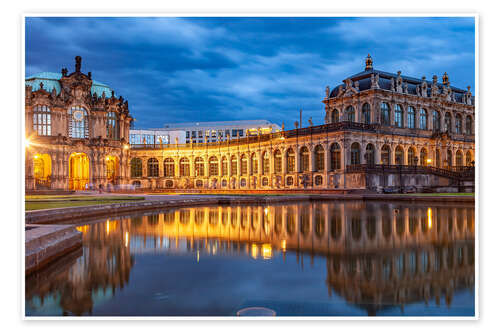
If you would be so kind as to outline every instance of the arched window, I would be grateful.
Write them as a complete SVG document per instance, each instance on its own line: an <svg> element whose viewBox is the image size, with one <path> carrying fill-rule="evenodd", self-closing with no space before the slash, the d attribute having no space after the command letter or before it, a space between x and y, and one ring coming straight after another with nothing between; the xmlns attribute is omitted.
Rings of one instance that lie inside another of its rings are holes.
<svg viewBox="0 0 500 333"><path fill-rule="evenodd" d="M340 114L338 110L336 109L334 109L332 113L332 122L335 123L340 121Z"/></svg>
<svg viewBox="0 0 500 333"><path fill-rule="evenodd" d="M447 160L446 158L447 167L451 167L453 164L452 155L452 151L448 149L447 152Z"/></svg>
<svg viewBox="0 0 500 333"><path fill-rule="evenodd" d="M252 175L256 175L258 172L258 157L256 153L252 153L251 156L251 166L252 164L251 173Z"/></svg>
<svg viewBox="0 0 500 333"><path fill-rule="evenodd" d="M274 172L277 173L281 173L282 171L282 157L281 152L280 150L276 150L274 153Z"/></svg>
<svg viewBox="0 0 500 333"><path fill-rule="evenodd" d="M69 137L74 138L88 138L88 113L83 107L79 106L72 106L68 111L68 129Z"/></svg>
<svg viewBox="0 0 500 333"><path fill-rule="evenodd" d="M314 153L315 161L315 165L316 171L323 171L324 169L324 149L321 145L317 145L315 148Z"/></svg>
<svg viewBox="0 0 500 333"><path fill-rule="evenodd" d="M403 115L402 108L398 103L395 107L395 117L394 122L396 127L403 127Z"/></svg>
<svg viewBox="0 0 500 333"><path fill-rule="evenodd" d="M455 133L458 134L462 134L462 116L459 114L457 114L455 120Z"/></svg>
<svg viewBox="0 0 500 333"><path fill-rule="evenodd" d="M371 120L370 111L370 106L368 103L364 103L362 107L362 122L366 124L370 124Z"/></svg>
<svg viewBox="0 0 500 333"><path fill-rule="evenodd" d="M389 165L391 164L390 153L390 147L386 144L382 146L381 153L381 164L385 165Z"/></svg>
<svg viewBox="0 0 500 333"><path fill-rule="evenodd" d="M382 102L380 106L381 112L381 121L382 125L390 125L390 109L388 104L384 102Z"/></svg>
<svg viewBox="0 0 500 333"><path fill-rule="evenodd" d="M301 172L308 171L309 171L309 150L306 148L308 147L301 147L299 155L300 170Z"/></svg>
<svg viewBox="0 0 500 333"><path fill-rule="evenodd" d="M395 150L395 161L396 165L403 165L404 161L404 151L402 147L401 146L397 146Z"/></svg>
<svg viewBox="0 0 500 333"><path fill-rule="evenodd" d="M366 146L366 150L365 154L366 164L370 165L374 165L375 163L375 150L373 144L372 145L371 143Z"/></svg>
<svg viewBox="0 0 500 333"><path fill-rule="evenodd" d="M190 163L188 159L189 158L184 157L180 159L179 164L179 170L180 176L186 177L190 176Z"/></svg>
<svg viewBox="0 0 500 333"><path fill-rule="evenodd" d="M425 166L428 164L427 159L427 152L426 148L422 148L420 152L420 165Z"/></svg>
<svg viewBox="0 0 500 333"><path fill-rule="evenodd" d="M419 128L423 130L427 130L427 112L424 108L420 109L419 126Z"/></svg>
<svg viewBox="0 0 500 333"><path fill-rule="evenodd" d="M132 158L130 163L131 173L131 177L137 178L138 177L142 177L142 160L139 158Z"/></svg>
<svg viewBox="0 0 500 333"><path fill-rule="evenodd" d="M433 130L436 131L440 131L441 127L441 117L439 112L435 110L432 113L432 117L433 117L432 121Z"/></svg>
<svg viewBox="0 0 500 333"><path fill-rule="evenodd" d="M411 129L414 129L415 127L415 110L412 106L408 106L407 111L407 127Z"/></svg>
<svg viewBox="0 0 500 333"><path fill-rule="evenodd" d="M445 115L444 120L444 128L445 132L451 131L452 130L451 125L451 115L448 111Z"/></svg>
<svg viewBox="0 0 500 333"><path fill-rule="evenodd" d="M466 133L467 135L471 135L472 133L472 118L471 116L467 116L466 119Z"/></svg>
<svg viewBox="0 0 500 333"><path fill-rule="evenodd" d="M159 167L158 160L155 158L149 158L147 162L147 173L148 177L158 177L159 173Z"/></svg>
<svg viewBox="0 0 500 333"><path fill-rule="evenodd" d="M118 140L119 138L119 124L117 116L115 112L108 112L107 114L106 129L107 138L114 140Z"/></svg>
<svg viewBox="0 0 500 333"><path fill-rule="evenodd" d="M241 157L241 175L247 175L248 173L248 159L246 155L244 153Z"/></svg>
<svg viewBox="0 0 500 333"><path fill-rule="evenodd" d="M164 177L174 177L175 175L175 163L173 159L171 158L165 158L164 163Z"/></svg>
<svg viewBox="0 0 500 333"><path fill-rule="evenodd" d="M230 168L231 176L237 175L237 157L234 155L232 155L231 158L231 166Z"/></svg>
<svg viewBox="0 0 500 333"><path fill-rule="evenodd" d="M196 157L195 160L195 176L204 176L204 162L203 158L199 157Z"/></svg>
<svg viewBox="0 0 500 333"><path fill-rule="evenodd" d="M418 158L416 158L415 148L411 147L408 149L407 158L407 164L410 165L417 165L417 162Z"/></svg>
<svg viewBox="0 0 500 333"><path fill-rule="evenodd" d="M345 117L346 121L353 122L355 122L355 114L354 107L352 106L348 106L345 111Z"/></svg>
<svg viewBox="0 0 500 333"><path fill-rule="evenodd" d="M228 174L228 161L225 155L224 157L223 155L222 160L222 176L227 176Z"/></svg>
<svg viewBox="0 0 500 333"><path fill-rule="evenodd" d="M332 144L330 148L331 158L331 170L337 170L341 168L341 158L340 145L336 142Z"/></svg>
<svg viewBox="0 0 500 333"><path fill-rule="evenodd" d="M355 142L351 145L351 165L359 165L360 163L360 147L359 143Z"/></svg>
<svg viewBox="0 0 500 333"><path fill-rule="evenodd" d="M40 136L51 136L51 113L50 107L43 105L38 105L33 108L33 130Z"/></svg>
<svg viewBox="0 0 500 333"><path fill-rule="evenodd" d="M286 172L289 173L295 172L295 154L293 149L291 148L289 148L286 153L286 157L287 165Z"/></svg>
<svg viewBox="0 0 500 333"><path fill-rule="evenodd" d="M472 155L471 151L467 151L466 156L466 166L470 166L472 165L471 161L472 163Z"/></svg>
<svg viewBox="0 0 500 333"><path fill-rule="evenodd" d="M213 156L212 155L209 159L209 176L218 176L218 161L217 157Z"/></svg>
<svg viewBox="0 0 500 333"><path fill-rule="evenodd" d="M270 162L269 155L267 151L266 150L263 154L262 158L263 166L263 173L265 174L269 174L270 172Z"/></svg>
<svg viewBox="0 0 500 333"><path fill-rule="evenodd" d="M461 152L460 150L456 152L456 154L455 159L456 161L455 165L458 166L463 166L463 155L462 150Z"/></svg>

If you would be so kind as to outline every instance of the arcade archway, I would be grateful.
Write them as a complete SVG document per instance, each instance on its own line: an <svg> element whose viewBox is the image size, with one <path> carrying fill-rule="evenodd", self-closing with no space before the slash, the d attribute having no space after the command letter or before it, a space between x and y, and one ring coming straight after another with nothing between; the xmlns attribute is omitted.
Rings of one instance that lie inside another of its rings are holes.
<svg viewBox="0 0 500 333"><path fill-rule="evenodd" d="M51 160L50 155L46 154L35 154L33 157L33 172L35 183L36 188L45 187L50 188L51 182L52 171Z"/></svg>
<svg viewBox="0 0 500 333"><path fill-rule="evenodd" d="M116 156L106 156L105 161L106 159L106 176L107 182L112 184L116 184L116 181L118 173L118 161Z"/></svg>
<svg viewBox="0 0 500 333"><path fill-rule="evenodd" d="M69 160L69 190L84 190L89 182L89 160L88 156L84 153L71 153Z"/></svg>

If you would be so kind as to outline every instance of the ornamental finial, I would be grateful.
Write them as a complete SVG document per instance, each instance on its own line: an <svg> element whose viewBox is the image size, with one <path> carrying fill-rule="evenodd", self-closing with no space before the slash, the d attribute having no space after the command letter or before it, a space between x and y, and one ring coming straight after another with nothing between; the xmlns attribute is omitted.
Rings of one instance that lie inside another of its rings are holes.
<svg viewBox="0 0 500 333"><path fill-rule="evenodd" d="M371 54L368 54L365 60L365 71L373 69L373 61L370 55Z"/></svg>
<svg viewBox="0 0 500 333"><path fill-rule="evenodd" d="M75 59L75 72L80 72L81 68L81 59L83 59L79 56L76 56Z"/></svg>
<svg viewBox="0 0 500 333"><path fill-rule="evenodd" d="M449 78L446 72L445 72L442 77L442 81L443 85L445 85L449 84Z"/></svg>

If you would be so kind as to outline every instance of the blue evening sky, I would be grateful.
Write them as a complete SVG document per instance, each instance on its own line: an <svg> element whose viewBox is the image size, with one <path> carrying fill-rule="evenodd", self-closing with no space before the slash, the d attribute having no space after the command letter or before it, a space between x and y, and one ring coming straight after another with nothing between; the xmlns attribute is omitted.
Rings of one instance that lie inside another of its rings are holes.
<svg viewBox="0 0 500 333"><path fill-rule="evenodd" d="M311 116L315 125L324 123L324 106L321 102L327 85L333 88L348 76L364 70L364 59L369 52L374 60L374 68L394 73L401 69L403 75L431 78L435 73L440 78L446 70L453 86L465 89L469 84L474 90L475 38L474 18L381 17L341 18L310 17L306 18L216 18L183 18L163 17L159 18L53 17L35 18L26 18L26 76L45 71L59 72L63 66L74 72L74 56L82 56L82 72L92 71L93 79L107 84L127 100L137 128L159 127L169 122L266 119L291 129L302 107L304 123Z"/></svg>

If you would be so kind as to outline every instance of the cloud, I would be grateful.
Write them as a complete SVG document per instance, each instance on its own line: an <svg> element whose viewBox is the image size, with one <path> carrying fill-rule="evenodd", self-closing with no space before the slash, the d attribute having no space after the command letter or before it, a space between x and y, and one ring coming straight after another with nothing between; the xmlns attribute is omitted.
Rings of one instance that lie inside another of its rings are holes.
<svg viewBox="0 0 500 333"><path fill-rule="evenodd" d="M324 107L321 102L326 84L332 88L341 83L343 79L364 69L364 59L367 53L372 53L375 68L391 72L402 70L404 74L418 77L440 75L446 70L457 87L474 86L474 20L470 18L330 18L322 17L300 18L178 18L86 17L68 18L47 17L26 19L26 75L44 71L59 71L63 66L72 69L75 55L83 56L83 70L92 71L94 79L108 84L120 95L127 99L138 127L158 127L165 123L185 121L205 121L247 119L267 119L279 124L284 121L288 129L298 117L298 109L304 109L303 120L312 117L315 124L323 123Z"/></svg>

